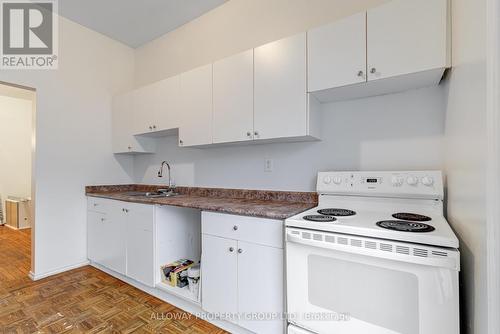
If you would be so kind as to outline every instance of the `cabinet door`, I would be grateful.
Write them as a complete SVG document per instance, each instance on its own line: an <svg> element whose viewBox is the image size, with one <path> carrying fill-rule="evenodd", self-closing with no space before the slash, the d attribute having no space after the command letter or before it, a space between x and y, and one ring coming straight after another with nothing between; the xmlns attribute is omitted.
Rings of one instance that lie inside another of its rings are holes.
<svg viewBox="0 0 500 334"><path fill-rule="evenodd" d="M181 90L182 120L179 132L179 146L192 146L212 144L212 64L210 64L181 74Z"/></svg>
<svg viewBox="0 0 500 334"><path fill-rule="evenodd" d="M180 124L180 88L180 75L171 77L161 81L153 85L153 94L155 103L153 127L156 127L156 131L170 130L171 129L178 128Z"/></svg>
<svg viewBox="0 0 500 334"><path fill-rule="evenodd" d="M306 80L306 33L297 35L261 46L254 50L255 64L255 90L254 131L255 139L266 139L301 136L307 135Z"/></svg>
<svg viewBox="0 0 500 334"><path fill-rule="evenodd" d="M148 133L153 131L154 118L155 114L155 109L158 108L157 101L155 101L155 84L136 89L133 93L133 134L143 134Z"/></svg>
<svg viewBox="0 0 500 334"><path fill-rule="evenodd" d="M209 312L221 312L234 313L238 308L237 263L237 242L233 240L206 235L202 235L202 308Z"/></svg>
<svg viewBox="0 0 500 334"><path fill-rule="evenodd" d="M214 106L213 115L213 143L220 143L253 140L253 49L234 56L218 61L213 64L213 102Z"/></svg>
<svg viewBox="0 0 500 334"><path fill-rule="evenodd" d="M175 76L166 79L138 89L134 93L134 134L142 134L167 130L173 129L179 127L180 85L180 76Z"/></svg>
<svg viewBox="0 0 500 334"><path fill-rule="evenodd" d="M125 275L126 273L126 230L127 218L122 210L124 207L125 202L113 201L110 203L102 233L104 242L105 253L103 257L104 259L102 265L119 273Z"/></svg>
<svg viewBox="0 0 500 334"><path fill-rule="evenodd" d="M283 271L284 265L283 258L284 254L282 249L264 246L238 241L238 311L241 315L250 314L261 314L263 313L276 314L279 318L284 310L284 278ZM252 320L241 318L239 325L256 333L263 334L268 334L283 333L284 329L284 322L280 319L266 321Z"/></svg>
<svg viewBox="0 0 500 334"><path fill-rule="evenodd" d="M153 232L131 228L127 229L127 276L146 285L153 287L154 285L154 251Z"/></svg>
<svg viewBox="0 0 500 334"><path fill-rule="evenodd" d="M127 276L137 281L152 287L154 284L154 237L153 233L154 227L154 207L150 205L127 203L125 207L125 214L127 218L126 226L127 234L126 238L127 242Z"/></svg>
<svg viewBox="0 0 500 334"><path fill-rule="evenodd" d="M88 211L87 216L87 245L88 259L92 261L100 264L104 264L104 260L106 252L106 241L104 238L104 225L106 222L106 215L102 213L92 212L94 211Z"/></svg>
<svg viewBox="0 0 500 334"><path fill-rule="evenodd" d="M307 32L308 54L308 91L312 92L331 88L335 88L359 83L366 82L366 11L330 24L313 29Z"/></svg>
<svg viewBox="0 0 500 334"><path fill-rule="evenodd" d="M448 30L448 0L394 0L368 11L367 16L367 39L368 79L373 80L440 68L448 67L447 42Z"/></svg>
<svg viewBox="0 0 500 334"><path fill-rule="evenodd" d="M113 153L149 153L154 152L154 143L148 138L138 138L133 135L134 113L133 105L134 101L134 92L128 93L116 96L113 100L112 117L112 139Z"/></svg>

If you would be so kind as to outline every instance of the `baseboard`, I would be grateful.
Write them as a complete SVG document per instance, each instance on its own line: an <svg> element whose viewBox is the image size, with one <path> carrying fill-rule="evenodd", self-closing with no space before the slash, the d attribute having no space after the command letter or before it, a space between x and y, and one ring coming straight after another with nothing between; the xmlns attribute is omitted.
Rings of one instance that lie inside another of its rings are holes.
<svg viewBox="0 0 500 334"><path fill-rule="evenodd" d="M30 270L29 277L34 281L35 281L48 277L64 272L82 267L91 264L88 260L83 262L63 267L57 269L52 271L40 274L36 274L31 271Z"/></svg>
<svg viewBox="0 0 500 334"><path fill-rule="evenodd" d="M7 224L5 224L1 226L3 226L9 228L13 230L18 230L18 229L14 227Z"/></svg>

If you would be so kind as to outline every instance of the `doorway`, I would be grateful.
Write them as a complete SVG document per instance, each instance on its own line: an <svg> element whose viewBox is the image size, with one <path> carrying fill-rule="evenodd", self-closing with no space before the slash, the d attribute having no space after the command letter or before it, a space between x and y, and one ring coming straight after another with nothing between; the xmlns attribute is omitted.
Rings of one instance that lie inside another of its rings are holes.
<svg viewBox="0 0 500 334"><path fill-rule="evenodd" d="M32 242L34 234L34 180L33 165L35 150L35 126L36 94L35 90L10 84L0 82L0 237L3 248L13 250L0 253L3 261L22 261L21 267L33 269L34 247ZM8 243L16 243L16 246ZM26 275L30 274L28 269Z"/></svg>

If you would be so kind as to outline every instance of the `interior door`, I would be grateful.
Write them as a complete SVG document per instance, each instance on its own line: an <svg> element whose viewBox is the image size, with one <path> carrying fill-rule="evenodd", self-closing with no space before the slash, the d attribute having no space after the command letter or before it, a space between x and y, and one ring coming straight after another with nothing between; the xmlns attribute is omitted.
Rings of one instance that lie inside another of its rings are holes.
<svg viewBox="0 0 500 334"><path fill-rule="evenodd" d="M256 333L267 334L283 333L284 327L284 322L280 317L284 309L284 292L283 261L284 257L283 250L278 248L263 246L246 242L238 241L238 300L239 306L238 310L239 314L243 316L240 321L239 325ZM279 317L275 319L259 319L245 318L249 315L264 315L262 314L273 315Z"/></svg>
<svg viewBox="0 0 500 334"><path fill-rule="evenodd" d="M254 49L255 72L254 123L254 139L265 139L302 136L307 135L307 98L306 94L307 88L306 75L306 33L296 35L264 45Z"/></svg>
<svg viewBox="0 0 500 334"><path fill-rule="evenodd" d="M254 118L253 111L253 87L254 83L253 76L253 49L213 63L213 101L214 105L213 122L213 143L219 143L245 141L253 139L253 124Z"/></svg>
<svg viewBox="0 0 500 334"><path fill-rule="evenodd" d="M374 80L433 69L447 67L448 0L420 0L416 1L402 0L393 0L381 6L368 10L367 15L367 40L368 80Z"/></svg>
<svg viewBox="0 0 500 334"><path fill-rule="evenodd" d="M366 11L308 31L307 35L308 51L308 91L312 92L331 88L335 88L359 83L366 82Z"/></svg>
<svg viewBox="0 0 500 334"><path fill-rule="evenodd" d="M224 313L234 313L238 308L237 260L237 241L203 234L202 239L202 303L202 308L209 312L215 313L219 312Z"/></svg>

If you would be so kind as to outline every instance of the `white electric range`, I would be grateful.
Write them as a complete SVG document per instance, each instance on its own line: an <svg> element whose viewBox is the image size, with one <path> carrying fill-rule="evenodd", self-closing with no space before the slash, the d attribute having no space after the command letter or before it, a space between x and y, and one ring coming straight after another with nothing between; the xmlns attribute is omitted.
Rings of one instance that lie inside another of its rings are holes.
<svg viewBox="0 0 500 334"><path fill-rule="evenodd" d="M318 174L317 191L319 195L319 206L286 220L287 274L287 305L290 325L287 333L352 334L364 333L377 334L458 334L459 319L458 276L460 265L457 239L443 215L443 183L441 171L419 171L415 172L330 172Z"/></svg>

